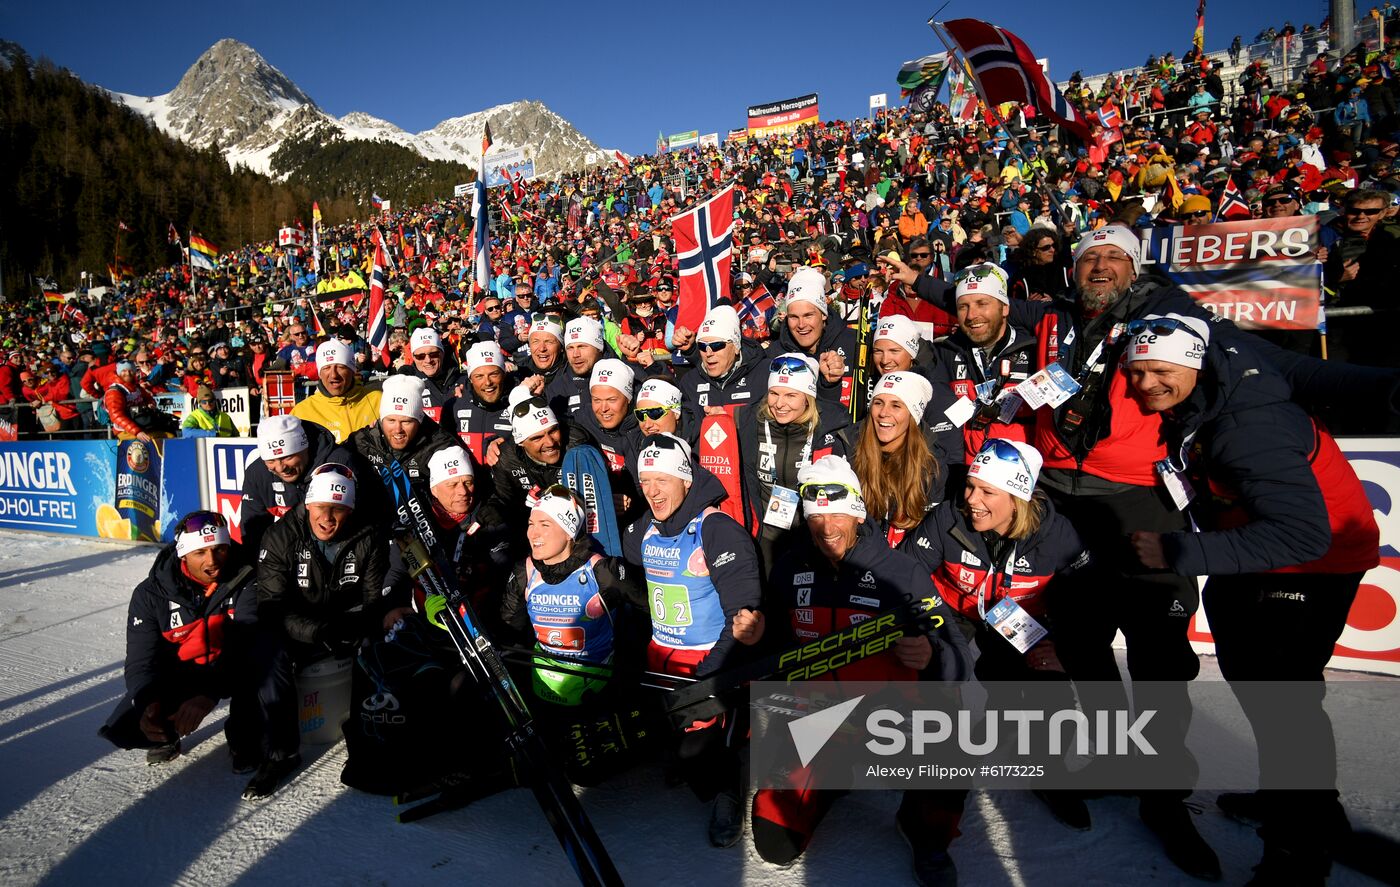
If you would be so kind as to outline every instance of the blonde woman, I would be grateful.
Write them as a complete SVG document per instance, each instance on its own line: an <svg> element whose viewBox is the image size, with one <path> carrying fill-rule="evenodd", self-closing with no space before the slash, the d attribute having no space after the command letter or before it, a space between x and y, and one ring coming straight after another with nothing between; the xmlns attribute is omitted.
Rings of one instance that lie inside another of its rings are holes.
<svg viewBox="0 0 1400 887"><path fill-rule="evenodd" d="M849 424L846 412L835 403L822 412L817 397L819 373L816 360L799 353L785 353L771 360L767 392L755 409L740 412L738 431L743 481L749 525L758 527L758 540L765 570L772 565L775 545L802 525L797 476L800 469L826 454L844 456L847 449L842 431Z"/></svg>

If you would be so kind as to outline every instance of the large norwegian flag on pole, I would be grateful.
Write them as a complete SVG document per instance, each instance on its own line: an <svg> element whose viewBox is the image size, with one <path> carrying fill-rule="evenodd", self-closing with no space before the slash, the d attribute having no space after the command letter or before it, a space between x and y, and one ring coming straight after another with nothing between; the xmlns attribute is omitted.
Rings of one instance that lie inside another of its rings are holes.
<svg viewBox="0 0 1400 887"><path fill-rule="evenodd" d="M480 293L489 291L491 282L489 235L489 224L488 193L484 183L484 177L479 174L474 186L471 210L474 220L473 259L473 279Z"/></svg>
<svg viewBox="0 0 1400 887"><path fill-rule="evenodd" d="M380 232L376 229L373 233L374 255L371 273L367 340L372 350L372 355L377 357L387 366L391 363L387 345L388 326L384 301L385 281L385 256Z"/></svg>
<svg viewBox="0 0 1400 887"><path fill-rule="evenodd" d="M1034 54L1022 40L1003 28L976 19L959 19L941 23L942 28L960 49L971 68L984 101L991 105L1013 102L1031 107L1054 122L1069 129L1087 143L1090 139L1090 131L1084 120L1046 77Z"/></svg>
<svg viewBox="0 0 1400 887"><path fill-rule="evenodd" d="M733 243L734 187L732 183L713 197L689 211L673 217L671 225L679 268L679 290L676 326L697 330L710 307L729 300L731 257Z"/></svg>

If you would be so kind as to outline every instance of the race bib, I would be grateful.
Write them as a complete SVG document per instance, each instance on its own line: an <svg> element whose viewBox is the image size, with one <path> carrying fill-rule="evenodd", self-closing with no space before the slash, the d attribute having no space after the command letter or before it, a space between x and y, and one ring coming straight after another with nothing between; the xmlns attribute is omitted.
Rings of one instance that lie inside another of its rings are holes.
<svg viewBox="0 0 1400 887"><path fill-rule="evenodd" d="M655 623L672 628L682 628L692 624L691 602L687 588L683 585L658 583L652 582L651 587L650 605L652 618Z"/></svg>

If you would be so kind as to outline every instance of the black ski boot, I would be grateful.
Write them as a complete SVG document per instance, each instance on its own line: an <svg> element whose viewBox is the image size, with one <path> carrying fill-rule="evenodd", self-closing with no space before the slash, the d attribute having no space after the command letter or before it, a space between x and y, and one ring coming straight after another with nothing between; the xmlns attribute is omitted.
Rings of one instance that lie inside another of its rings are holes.
<svg viewBox="0 0 1400 887"><path fill-rule="evenodd" d="M149 767L169 763L181 754L181 745L179 739L148 749L146 753L146 761Z"/></svg>
<svg viewBox="0 0 1400 887"><path fill-rule="evenodd" d="M1161 841L1168 857L1178 868L1195 878L1207 881L1219 881L1222 874L1218 858L1213 850L1200 835L1191 819L1191 812L1185 804L1178 800L1145 799L1140 802L1140 817Z"/></svg>
<svg viewBox="0 0 1400 887"><path fill-rule="evenodd" d="M1265 803L1258 792L1234 792L1220 794L1216 800L1217 807L1228 817L1243 824L1257 828L1263 823Z"/></svg>
<svg viewBox="0 0 1400 887"><path fill-rule="evenodd" d="M275 793L280 786L301 764L300 754L293 753L290 757L270 757L264 760L242 794L243 800L259 800L270 796Z"/></svg>
<svg viewBox="0 0 1400 887"><path fill-rule="evenodd" d="M737 795L723 790L715 798L709 825L709 838L712 845L721 848L731 847L739 841L743 834L744 820L744 808Z"/></svg>
<svg viewBox="0 0 1400 887"><path fill-rule="evenodd" d="M912 868L916 882L923 887L956 887L958 880L956 866L945 848L931 845L920 833L917 827L912 824L907 825L898 811L896 817L897 831L910 848L912 856Z"/></svg>

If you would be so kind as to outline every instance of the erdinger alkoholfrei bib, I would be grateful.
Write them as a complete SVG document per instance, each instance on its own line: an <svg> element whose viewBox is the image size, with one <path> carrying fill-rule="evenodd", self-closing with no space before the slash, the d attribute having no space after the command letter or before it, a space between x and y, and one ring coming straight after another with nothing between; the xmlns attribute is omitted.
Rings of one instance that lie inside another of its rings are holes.
<svg viewBox="0 0 1400 887"><path fill-rule="evenodd" d="M648 528L641 544L645 571L647 602L651 617L653 642L660 646L676 649L707 650L715 645L725 625L725 618L718 592L712 582L702 547L701 528L703 519L718 509L708 508L687 523L684 529L675 536L663 536L655 524Z"/></svg>
<svg viewBox="0 0 1400 887"><path fill-rule="evenodd" d="M594 555L558 583L547 583L532 562L527 561L526 607L538 643L543 650L554 656L577 658L593 663L606 663L613 652L613 627L611 618L602 600L594 569L601 557Z"/></svg>

